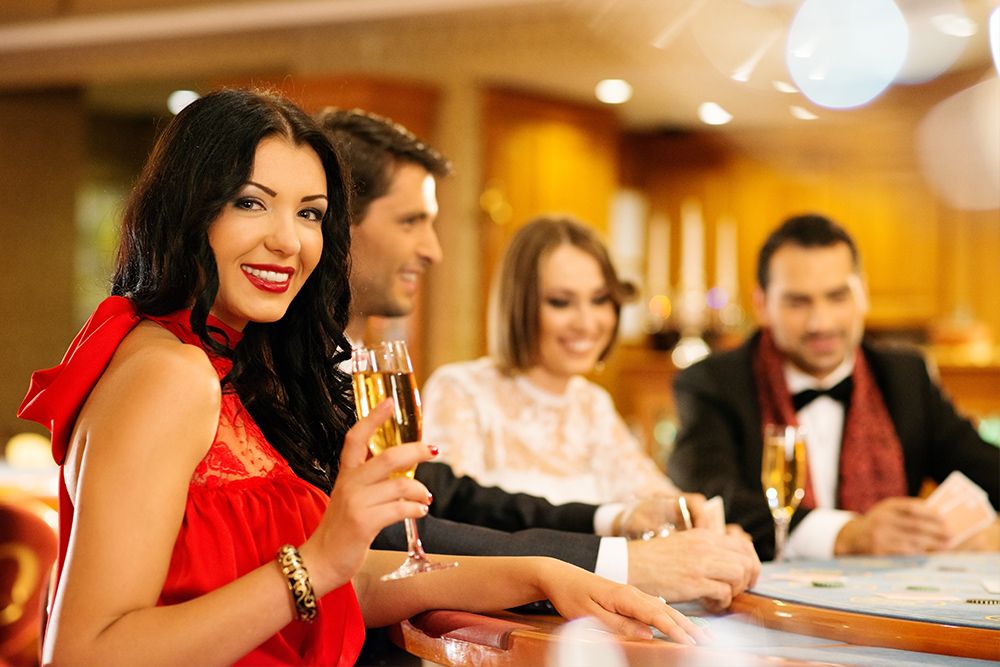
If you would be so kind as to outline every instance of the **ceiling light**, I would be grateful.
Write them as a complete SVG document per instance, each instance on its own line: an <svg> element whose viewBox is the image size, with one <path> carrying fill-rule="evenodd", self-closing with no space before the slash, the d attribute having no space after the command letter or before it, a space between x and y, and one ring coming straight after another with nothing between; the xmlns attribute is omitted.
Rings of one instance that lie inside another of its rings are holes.
<svg viewBox="0 0 1000 667"><path fill-rule="evenodd" d="M723 125L729 123L733 117L729 112L716 103L712 102L705 102L700 105L698 109L698 115L700 120L704 123L710 125Z"/></svg>
<svg viewBox="0 0 1000 667"><path fill-rule="evenodd" d="M773 88L779 92L786 93L795 93L799 92L797 88L791 84L785 81L781 80L776 80L772 81Z"/></svg>
<svg viewBox="0 0 1000 667"><path fill-rule="evenodd" d="M631 99L633 90L631 85L627 81L620 79L604 79L597 84L595 88L595 94L598 100L607 104L621 104Z"/></svg>
<svg viewBox="0 0 1000 667"><path fill-rule="evenodd" d="M791 115L802 120L814 120L818 118L817 115L805 108L797 105L791 105L789 108Z"/></svg>
<svg viewBox="0 0 1000 667"><path fill-rule="evenodd" d="M969 17L954 13L946 13L931 17L930 22L943 34L955 37L972 37L977 31L977 27L975 22Z"/></svg>
<svg viewBox="0 0 1000 667"><path fill-rule="evenodd" d="M168 96L167 107L174 116L195 100L199 99L200 95L194 91L188 90L175 90Z"/></svg>

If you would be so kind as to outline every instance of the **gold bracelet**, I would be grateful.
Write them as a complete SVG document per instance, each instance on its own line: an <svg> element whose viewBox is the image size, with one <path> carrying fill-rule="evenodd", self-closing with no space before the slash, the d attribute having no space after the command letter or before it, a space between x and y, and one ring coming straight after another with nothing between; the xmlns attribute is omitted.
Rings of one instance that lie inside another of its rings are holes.
<svg viewBox="0 0 1000 667"><path fill-rule="evenodd" d="M286 576L289 589L292 595L299 620L312 623L317 613L316 599L308 572L303 564L298 550L289 543L278 549L277 560L282 572Z"/></svg>

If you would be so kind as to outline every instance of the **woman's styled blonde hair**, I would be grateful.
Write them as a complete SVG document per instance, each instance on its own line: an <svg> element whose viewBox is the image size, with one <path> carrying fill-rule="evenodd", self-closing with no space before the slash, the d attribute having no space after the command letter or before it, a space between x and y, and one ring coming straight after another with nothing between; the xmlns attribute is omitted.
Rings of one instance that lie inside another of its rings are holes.
<svg viewBox="0 0 1000 667"><path fill-rule="evenodd" d="M636 290L634 285L619 279L605 246L595 231L581 222L567 216L541 216L530 221L518 230L510 241L492 285L488 321L488 351L500 368L508 371L525 370L538 363L538 351L540 298L539 271L542 260L562 245L570 245L585 252L597 261L604 276L615 311L615 324L611 339L599 358L603 361L610 352L617 336L621 305L634 297Z"/></svg>

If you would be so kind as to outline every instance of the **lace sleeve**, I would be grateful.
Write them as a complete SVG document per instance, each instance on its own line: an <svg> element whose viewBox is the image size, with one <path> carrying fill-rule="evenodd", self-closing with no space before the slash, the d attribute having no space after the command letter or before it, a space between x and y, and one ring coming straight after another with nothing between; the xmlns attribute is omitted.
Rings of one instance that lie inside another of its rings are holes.
<svg viewBox="0 0 1000 667"><path fill-rule="evenodd" d="M595 412L599 413L600 432L605 441L596 447L595 465L602 471L602 478L608 496L620 499L679 493L678 489L660 469L649 455L643 451L639 442L629 430L606 391L599 390L599 397L595 397L594 404Z"/></svg>
<svg viewBox="0 0 1000 667"><path fill-rule="evenodd" d="M440 368L425 382L422 392L423 420L423 440L440 447L440 454L437 460L450 465L457 475L482 476L485 466L484 425L480 423L475 396L461 377L460 364Z"/></svg>

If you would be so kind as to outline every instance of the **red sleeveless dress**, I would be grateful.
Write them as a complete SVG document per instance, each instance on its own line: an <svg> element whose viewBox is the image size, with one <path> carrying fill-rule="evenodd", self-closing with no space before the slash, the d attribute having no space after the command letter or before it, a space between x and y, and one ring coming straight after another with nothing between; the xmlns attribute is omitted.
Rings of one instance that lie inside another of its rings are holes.
<svg viewBox="0 0 1000 667"><path fill-rule="evenodd" d="M267 441L235 393L223 391L218 430L209 451L195 469L190 483L183 521L175 543L170 566L158 604L170 606L211 591L275 559L278 548L285 544L300 545L316 528L329 499L323 492L296 476L287 463ZM18 416L33 420L51 429L54 460L62 465L77 415L110 361L120 342L142 319L154 320L186 343L205 349L189 323L190 310L159 317L138 316L129 300L121 297L105 298L72 343L60 366L33 373L30 388ZM294 621L235 664L243 665L353 665L364 640L364 625L353 588L349 582L318 600L318 613L313 624ZM57 577L61 571L73 518L73 508L62 480L60 486L60 548ZM232 363L205 351L221 379L228 371ZM209 324L227 332L231 346L237 343L241 334L212 317Z"/></svg>

